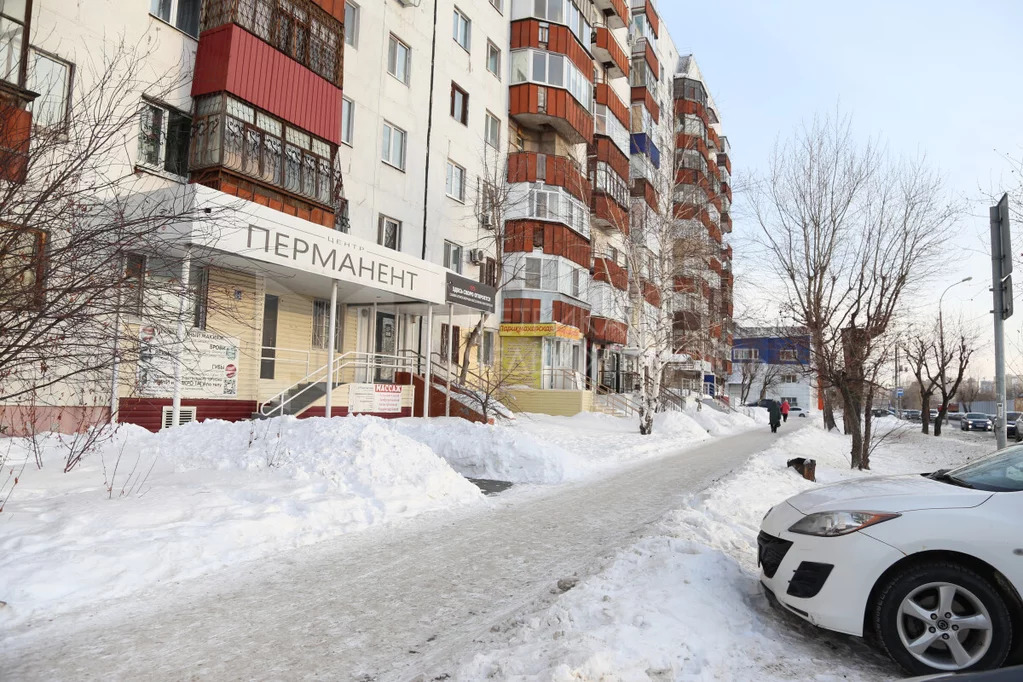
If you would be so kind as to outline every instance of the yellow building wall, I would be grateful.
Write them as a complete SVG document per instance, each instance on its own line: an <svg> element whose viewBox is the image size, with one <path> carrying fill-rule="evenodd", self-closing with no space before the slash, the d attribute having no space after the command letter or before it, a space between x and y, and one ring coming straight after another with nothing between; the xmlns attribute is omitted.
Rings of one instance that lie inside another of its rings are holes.
<svg viewBox="0 0 1023 682"><path fill-rule="evenodd" d="M572 416L581 412L593 411L593 393L586 391L512 389L508 391L506 403L509 408L516 412L538 413L559 416Z"/></svg>
<svg viewBox="0 0 1023 682"><path fill-rule="evenodd" d="M542 337L523 337L505 336L500 338L500 360L502 369L505 374L515 376L510 383L537 389L542 387Z"/></svg>

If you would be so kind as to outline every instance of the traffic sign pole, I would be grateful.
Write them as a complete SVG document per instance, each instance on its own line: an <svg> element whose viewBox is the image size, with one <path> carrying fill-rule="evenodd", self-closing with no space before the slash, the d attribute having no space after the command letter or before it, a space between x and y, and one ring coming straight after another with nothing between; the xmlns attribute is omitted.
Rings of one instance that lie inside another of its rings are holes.
<svg viewBox="0 0 1023 682"><path fill-rule="evenodd" d="M992 282L994 329L996 397L996 420L995 429L997 448L1004 448L1007 444L1005 398L1004 320L1012 315L1011 281L1012 263L1012 256L1007 194L1004 194L998 204L990 208L990 221L992 256Z"/></svg>

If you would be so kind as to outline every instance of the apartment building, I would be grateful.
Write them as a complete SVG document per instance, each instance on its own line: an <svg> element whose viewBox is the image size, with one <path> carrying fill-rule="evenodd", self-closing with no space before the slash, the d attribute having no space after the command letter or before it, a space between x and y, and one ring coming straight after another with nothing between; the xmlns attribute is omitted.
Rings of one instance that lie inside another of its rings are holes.
<svg viewBox="0 0 1023 682"><path fill-rule="evenodd" d="M256 413L412 415L445 411L474 416L433 387L468 363L470 372L517 384L517 409L571 413L592 408L594 387L631 391L639 352L631 331L642 316L667 304L636 264L630 268L632 223L675 210L673 147L680 124L679 77L702 81L679 55L651 0L375 0L151 0L126 6L114 0L6 0L0 13L0 87L5 125L0 140L3 180L29 184L32 142L65 124L85 97L104 82L104 58L131 48L136 66L118 94L137 113L137 125L108 161L122 179L108 190L172 219L157 243L122 254L129 307L111 312L113 328L124 330L138 352L97 370L87 388L33 392L30 412L19 398L0 406L0 421L13 431L53 428L88 419L118 418L154 429L192 418L244 419ZM698 365L672 369L704 378L726 370L720 355L727 336L731 280L719 231L718 250L693 290L704 298L698 328L712 330L704 347L674 349ZM713 105L703 105L714 156L711 225L726 223L727 151ZM42 282L46 255L41 236L29 256Z"/></svg>
<svg viewBox="0 0 1023 682"><path fill-rule="evenodd" d="M731 355L734 370L728 380L728 392L732 404L738 405L746 392L746 403L752 403L762 398L788 401L792 406L801 408L805 411L823 409L815 375L812 366L810 348L810 339L805 329L794 327L751 327L738 329Z"/></svg>

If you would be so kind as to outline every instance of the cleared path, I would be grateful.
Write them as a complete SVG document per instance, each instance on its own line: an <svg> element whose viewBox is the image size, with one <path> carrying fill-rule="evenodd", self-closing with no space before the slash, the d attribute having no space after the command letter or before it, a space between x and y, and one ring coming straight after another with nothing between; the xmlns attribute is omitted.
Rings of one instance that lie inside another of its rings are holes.
<svg viewBox="0 0 1023 682"><path fill-rule="evenodd" d="M779 438L763 428L643 462L609 476L540 493L513 490L484 512L435 515L395 528L327 542L182 583L157 586L149 592L14 632L0 633L0 680L145 679L149 680L252 679L409 680L428 670L427 680L471 646L473 639L523 608L551 599L552 588L561 577L592 574L614 550L629 543L645 526ZM786 434L802 426L789 422Z"/></svg>

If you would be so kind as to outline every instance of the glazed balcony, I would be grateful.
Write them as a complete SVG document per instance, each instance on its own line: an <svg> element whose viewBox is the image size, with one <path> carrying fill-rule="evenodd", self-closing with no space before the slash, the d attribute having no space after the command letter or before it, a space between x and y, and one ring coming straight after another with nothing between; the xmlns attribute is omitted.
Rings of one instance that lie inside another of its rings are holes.
<svg viewBox="0 0 1023 682"><path fill-rule="evenodd" d="M701 102L679 98L675 98L675 111L677 115L690 115L697 116L705 125L709 130L710 122L706 108Z"/></svg>
<svg viewBox="0 0 1023 682"><path fill-rule="evenodd" d="M731 171L731 167L729 155L725 153L719 153L717 157L717 164L725 169L730 176Z"/></svg>
<svg viewBox="0 0 1023 682"><path fill-rule="evenodd" d="M597 137L589 148L590 167L591 175L596 161L605 163L624 180L630 177L630 158L615 144L609 138Z"/></svg>
<svg viewBox="0 0 1023 682"><path fill-rule="evenodd" d="M656 212L660 212L658 194L652 183L648 180L644 178L636 178L633 183L631 191L631 197L643 199L652 210Z"/></svg>
<svg viewBox="0 0 1023 682"><path fill-rule="evenodd" d="M638 155L643 155L649 158L650 162L655 169L660 169L661 163L660 151L654 143L650 135L643 133L636 133L631 135L630 151L633 156Z"/></svg>
<svg viewBox="0 0 1023 682"><path fill-rule="evenodd" d="M571 144L589 143L593 141L594 129L594 121L592 115L567 90L530 83L523 83L509 88L510 103L509 112L519 123L527 127L540 129L551 127Z"/></svg>
<svg viewBox="0 0 1023 682"><path fill-rule="evenodd" d="M626 0L594 0L594 5L604 18L605 23L612 29L618 29L628 26L630 17L630 12Z"/></svg>
<svg viewBox="0 0 1023 682"><path fill-rule="evenodd" d="M631 125L631 114L628 106L621 100L610 86L606 83L598 83L595 87L595 100L596 104L606 106L622 125L627 128Z"/></svg>
<svg viewBox="0 0 1023 682"><path fill-rule="evenodd" d="M590 45L583 45L572 31L566 25L544 22L537 19L524 19L511 22L511 50L533 48L564 55L580 70L592 76L592 62L593 56L589 53Z"/></svg>
<svg viewBox="0 0 1023 682"><path fill-rule="evenodd" d="M722 232L727 233L732 233L732 221L728 213L723 213L720 218L720 225Z"/></svg>
<svg viewBox="0 0 1023 682"><path fill-rule="evenodd" d="M655 123L659 123L660 108L649 89L644 86L635 86L631 88L631 101L634 103L642 103L650 114Z"/></svg>
<svg viewBox="0 0 1023 682"><path fill-rule="evenodd" d="M683 133L679 133L676 137L676 150L694 150L699 152L709 166L717 164L717 158L712 155L704 139L700 136Z"/></svg>
<svg viewBox="0 0 1023 682"><path fill-rule="evenodd" d="M26 181L32 124L32 113L25 108L26 101L21 97L10 96L0 89L0 180L20 184Z"/></svg>
<svg viewBox="0 0 1023 682"><path fill-rule="evenodd" d="M629 78L630 61L625 51L619 44L610 30L605 26L598 26L594 29L592 49L593 54L597 61L602 63L607 70L608 75L613 78Z"/></svg>
<svg viewBox="0 0 1023 682"><path fill-rule="evenodd" d="M595 191L593 196L591 220L594 225L614 230L618 230L627 235L630 231L629 212L608 194L602 191Z"/></svg>
<svg viewBox="0 0 1023 682"><path fill-rule="evenodd" d="M595 256L593 260L592 275L594 282L604 282L623 292L628 291L628 273L626 269L620 265L613 259L608 256L604 255L602 256Z"/></svg>
<svg viewBox="0 0 1023 682"><path fill-rule="evenodd" d="M644 37L640 37L634 43L632 47L632 59L643 58L650 69L655 81L659 81L660 77L660 65L651 41Z"/></svg>
<svg viewBox="0 0 1023 682"><path fill-rule="evenodd" d="M508 183L534 183L539 182L549 185L562 187L585 204L590 204L592 193L590 182L584 173L580 165L568 157L530 152L509 153L507 179Z"/></svg>

